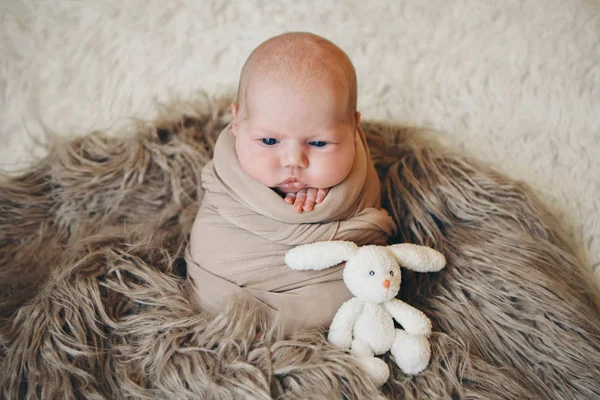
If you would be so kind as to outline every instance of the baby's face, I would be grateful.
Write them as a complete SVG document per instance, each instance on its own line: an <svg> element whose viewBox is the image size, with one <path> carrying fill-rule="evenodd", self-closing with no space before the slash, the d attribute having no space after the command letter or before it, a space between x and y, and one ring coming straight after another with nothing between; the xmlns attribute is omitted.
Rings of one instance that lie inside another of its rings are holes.
<svg viewBox="0 0 600 400"><path fill-rule="evenodd" d="M342 182L347 176L352 168L355 152L355 144L360 114L348 115L348 89L330 82L310 87L303 87L278 84L263 81L255 85L248 93L245 116L239 119L237 104L233 104L234 121L232 129L235 136L235 146L238 159L242 169L255 180L282 193L294 193L306 188L329 188Z"/></svg>

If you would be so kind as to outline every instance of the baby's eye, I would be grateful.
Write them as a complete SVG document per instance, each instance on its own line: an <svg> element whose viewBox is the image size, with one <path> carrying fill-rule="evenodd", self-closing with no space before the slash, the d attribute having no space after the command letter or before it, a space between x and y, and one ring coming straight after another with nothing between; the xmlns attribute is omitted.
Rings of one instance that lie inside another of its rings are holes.
<svg viewBox="0 0 600 400"><path fill-rule="evenodd" d="M393 271L389 271L390 275L390 276L394 276L394 272Z"/></svg>
<svg viewBox="0 0 600 400"><path fill-rule="evenodd" d="M261 140L263 144L270 146L275 145L277 142L277 140L273 138L262 138Z"/></svg>
<svg viewBox="0 0 600 400"><path fill-rule="evenodd" d="M370 271L369 274L371 276L375 275L375 272L374 271Z"/></svg>
<svg viewBox="0 0 600 400"><path fill-rule="evenodd" d="M327 142L323 141L312 141L308 143L314 147L320 148L326 146L327 144Z"/></svg>

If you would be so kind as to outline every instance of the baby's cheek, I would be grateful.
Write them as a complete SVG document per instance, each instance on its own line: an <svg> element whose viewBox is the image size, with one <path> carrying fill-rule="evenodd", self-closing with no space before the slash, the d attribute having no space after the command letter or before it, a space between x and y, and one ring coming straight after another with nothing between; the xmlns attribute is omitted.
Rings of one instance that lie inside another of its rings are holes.
<svg viewBox="0 0 600 400"><path fill-rule="evenodd" d="M242 169L245 172L255 180L267 186L272 186L276 184L276 175L273 170L274 168L272 160L259 152L245 150L238 153L238 160Z"/></svg>
<svg viewBox="0 0 600 400"><path fill-rule="evenodd" d="M316 175L316 180L320 182L318 188L329 188L340 184L348 175L352 167L352 161L347 159L346 157L331 157L323 160L317 165L314 171Z"/></svg>

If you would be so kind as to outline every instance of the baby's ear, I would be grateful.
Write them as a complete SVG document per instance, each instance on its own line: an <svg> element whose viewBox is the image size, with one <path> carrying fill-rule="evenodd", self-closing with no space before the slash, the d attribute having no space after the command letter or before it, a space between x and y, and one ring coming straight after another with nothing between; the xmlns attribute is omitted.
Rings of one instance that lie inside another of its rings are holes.
<svg viewBox="0 0 600 400"><path fill-rule="evenodd" d="M361 113L357 111L355 113L355 124L358 128L358 126L360 123L361 117Z"/></svg>
<svg viewBox="0 0 600 400"><path fill-rule="evenodd" d="M360 124L361 117L361 113L357 111L356 111L354 116L355 120L354 138L355 144L359 139L359 133L361 129Z"/></svg>
<svg viewBox="0 0 600 400"><path fill-rule="evenodd" d="M233 117L233 121L231 131L232 129L233 134L237 136L239 124L238 126L238 120L239 104L237 103L232 103L231 106L232 113Z"/></svg>

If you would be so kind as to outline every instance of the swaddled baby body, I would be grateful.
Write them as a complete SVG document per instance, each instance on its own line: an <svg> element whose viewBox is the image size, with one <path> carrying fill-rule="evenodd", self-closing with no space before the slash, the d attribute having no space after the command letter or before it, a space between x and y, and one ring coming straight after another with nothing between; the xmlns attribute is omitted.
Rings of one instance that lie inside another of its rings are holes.
<svg viewBox="0 0 600 400"><path fill-rule="evenodd" d="M306 33L289 33L269 39L254 50L242 69L237 102L232 105L233 121L218 137L213 160L203 169L202 184L206 194L193 226L186 256L188 271L196 301L201 308L214 313L221 311L232 298L243 298L265 308L270 316L281 321L287 333L301 327L328 327L340 305L351 297L342 279L342 266L322 271L293 271L285 265L284 254L295 245L325 240L348 240L360 244L384 244L396 228L391 218L380 206L380 186L360 124L360 114L356 110L356 76L353 66L344 52L332 43L318 36Z"/></svg>

